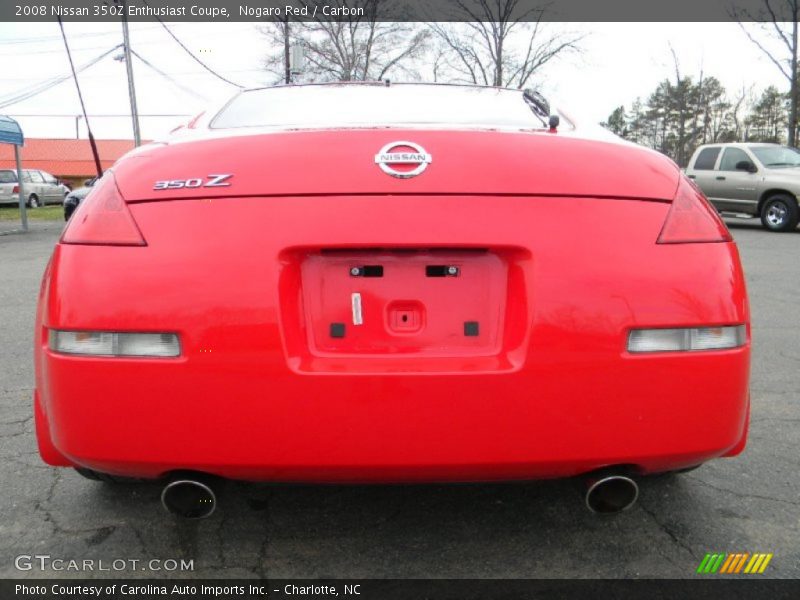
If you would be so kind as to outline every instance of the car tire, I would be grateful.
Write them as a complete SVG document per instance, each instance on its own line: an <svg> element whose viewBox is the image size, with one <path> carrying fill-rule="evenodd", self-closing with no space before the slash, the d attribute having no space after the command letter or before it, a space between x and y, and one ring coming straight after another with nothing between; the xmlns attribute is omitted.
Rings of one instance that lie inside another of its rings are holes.
<svg viewBox="0 0 800 600"><path fill-rule="evenodd" d="M761 220L763 227L770 231L779 232L793 231L796 227L800 218L800 212L797 201L794 197L787 194L776 194L767 199L762 208L761 213Z"/></svg>
<svg viewBox="0 0 800 600"><path fill-rule="evenodd" d="M29 197L27 205L30 208L36 208L40 206L40 203L38 198L35 194L31 194Z"/></svg>
<svg viewBox="0 0 800 600"><path fill-rule="evenodd" d="M126 477L116 476L81 467L75 467L76 472L87 479L94 481L105 483L119 484L120 483L137 483L143 480Z"/></svg>

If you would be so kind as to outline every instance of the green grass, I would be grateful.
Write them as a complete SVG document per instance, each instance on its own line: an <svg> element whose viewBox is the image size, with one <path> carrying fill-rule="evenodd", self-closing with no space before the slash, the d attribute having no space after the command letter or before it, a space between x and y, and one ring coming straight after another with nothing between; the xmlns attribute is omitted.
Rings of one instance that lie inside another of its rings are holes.
<svg viewBox="0 0 800 600"><path fill-rule="evenodd" d="M26 210L28 221L63 221L63 207L60 205L49 205L45 207L29 208ZM8 206L0 206L0 221L20 221L20 212L18 207Z"/></svg>

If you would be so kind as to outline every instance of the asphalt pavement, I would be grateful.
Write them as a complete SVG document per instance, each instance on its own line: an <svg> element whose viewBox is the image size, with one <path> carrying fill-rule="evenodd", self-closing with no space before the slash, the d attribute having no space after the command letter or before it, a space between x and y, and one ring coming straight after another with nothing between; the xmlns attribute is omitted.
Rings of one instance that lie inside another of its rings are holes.
<svg viewBox="0 0 800 600"><path fill-rule="evenodd" d="M639 503L631 510L615 516L596 516L585 510L577 485L571 481L492 485L375 486L278 486L232 483L224 488L217 513L201 522L180 521L164 512L159 503L160 485L111 485L87 481L71 470L46 467L38 457L31 413L33 321L40 277L61 227L59 223L33 223L31 233L0 236L0 479L3 491L0 503L0 577L161 577L165 576L302 578L307 577L409 577L564 578L692 577L706 552L767 552L775 554L764 577L800 578L800 300L800 233L769 234L754 221L728 221L740 249L748 282L753 318L752 412L750 442L739 458L715 460L686 475L650 478L642 483ZM93 562L94 571L39 569L38 564L56 559ZM193 561L191 571L170 571L180 559ZM20 559L16 557L44 555L51 559Z"/></svg>

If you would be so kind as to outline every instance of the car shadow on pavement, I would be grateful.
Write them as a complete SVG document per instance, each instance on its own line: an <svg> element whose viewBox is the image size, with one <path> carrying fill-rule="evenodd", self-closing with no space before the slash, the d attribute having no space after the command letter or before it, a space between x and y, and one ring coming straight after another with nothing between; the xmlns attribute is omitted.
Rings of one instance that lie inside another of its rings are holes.
<svg viewBox="0 0 800 600"><path fill-rule="evenodd" d="M97 511L119 514L146 556L182 556L194 559L196 576L335 577L567 577L577 564L586 576L677 575L663 566L668 563L693 564L697 554L679 537L709 515L705 506L688 512L688 522L671 523L668 508L665 523L660 520L664 503L682 507L697 500L680 476L658 476L642 481L640 503L618 515L595 515L584 504L582 480L577 479L498 484L400 485L291 485L227 482L219 488L219 507L209 519L190 521L168 514L160 505L161 486L154 484L85 484Z"/></svg>

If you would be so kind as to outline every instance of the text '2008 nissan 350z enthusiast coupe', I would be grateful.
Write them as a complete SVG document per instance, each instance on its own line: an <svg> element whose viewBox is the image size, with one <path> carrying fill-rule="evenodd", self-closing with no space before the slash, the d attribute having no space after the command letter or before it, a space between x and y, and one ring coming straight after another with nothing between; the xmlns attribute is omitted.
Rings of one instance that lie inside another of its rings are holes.
<svg viewBox="0 0 800 600"><path fill-rule="evenodd" d="M180 515L203 516L213 511L215 478L292 482L417 482L519 480L587 475L587 504L596 511L614 511L634 503L637 476L687 469L743 450L748 428L750 331L745 284L736 246L707 200L668 158L555 114L539 94L506 89L413 84L290 85L247 91L176 132L167 141L147 145L120 159L79 206L56 246L41 286L35 336L36 385L34 403L40 453L48 464L75 467L91 478L165 478L164 503Z"/></svg>

